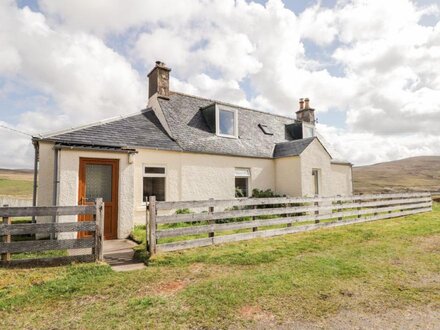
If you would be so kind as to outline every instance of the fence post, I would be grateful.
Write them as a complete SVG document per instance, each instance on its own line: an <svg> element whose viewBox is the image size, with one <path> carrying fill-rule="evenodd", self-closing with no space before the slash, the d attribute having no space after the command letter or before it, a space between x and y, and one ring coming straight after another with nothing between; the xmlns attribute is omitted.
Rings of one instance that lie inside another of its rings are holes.
<svg viewBox="0 0 440 330"><path fill-rule="evenodd" d="M341 204L342 206L342 201L340 200L338 200L337 203L339 207L337 210L338 213L341 213L342 211ZM338 219L338 221L342 221L342 216L339 216Z"/></svg>
<svg viewBox="0 0 440 330"><path fill-rule="evenodd" d="M95 201L95 223L96 227L95 234L95 246L94 251L95 257L95 261L102 261L103 259L103 242L104 236L103 238L104 228L104 206L103 199L98 197Z"/></svg>
<svg viewBox="0 0 440 330"><path fill-rule="evenodd" d="M318 210L315 211L315 216L318 217L319 215L319 202L315 202L314 204L317 208L318 206ZM317 224L321 221L319 219L315 219L315 223Z"/></svg>
<svg viewBox="0 0 440 330"><path fill-rule="evenodd" d="M209 206L208 213L210 214L214 213L214 206ZM215 234L213 230L211 233L210 231L208 237L210 238L214 237ZM212 225L213 224L215 223L215 220L210 220L208 223ZM215 199L211 198L208 200L214 204L214 200Z"/></svg>
<svg viewBox="0 0 440 330"><path fill-rule="evenodd" d="M254 232L258 231L258 227L253 227L252 230ZM252 219L254 222L256 220L256 216L253 216ZM253 209L257 209L257 205L255 205L254 204Z"/></svg>
<svg viewBox="0 0 440 330"><path fill-rule="evenodd" d="M156 220L157 211L156 206L156 196L150 196L149 199L149 203L148 207L149 211L149 231L148 244L148 248L150 255L152 255L156 254L156 246L157 242L156 235L156 231L157 227Z"/></svg>
<svg viewBox="0 0 440 330"><path fill-rule="evenodd" d="M10 261L11 259L11 254L9 253L3 253L1 256L1 260L5 262ZM2 239L3 243L10 243L11 241L11 235L4 235ZM9 217L3 217L3 224L10 225L11 223L11 218ZM8 207L8 205L3 205L4 207Z"/></svg>
<svg viewBox="0 0 440 330"><path fill-rule="evenodd" d="M147 196L145 202L146 202L145 215L145 226L146 224L145 232L146 236L145 241L146 242L145 245L146 252L150 251L149 250L149 199Z"/></svg>

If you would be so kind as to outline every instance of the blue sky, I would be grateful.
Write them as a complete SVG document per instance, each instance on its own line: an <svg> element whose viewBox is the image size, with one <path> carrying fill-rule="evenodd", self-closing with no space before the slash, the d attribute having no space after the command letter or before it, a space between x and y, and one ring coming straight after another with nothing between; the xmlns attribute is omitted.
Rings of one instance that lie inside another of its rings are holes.
<svg viewBox="0 0 440 330"><path fill-rule="evenodd" d="M356 164L365 164L417 155L440 153L440 137L437 129L440 111L440 70L436 47L440 42L439 5L437 0L380 0L300 1L288 0L252 1L212 0L208 2L193 0L178 2L170 0L154 1L134 0L129 8L118 0L107 0L105 7L91 6L88 1L26 0L8 0L0 3L0 124L34 134L73 126L104 118L133 112L146 106L146 75L156 59L164 60L173 70L171 84L175 90L221 100L284 115L294 115L299 97L310 97L312 106L317 109L318 129L324 139L345 158ZM29 140L0 128L0 139L7 142L0 152L0 167L30 167L33 150Z"/></svg>

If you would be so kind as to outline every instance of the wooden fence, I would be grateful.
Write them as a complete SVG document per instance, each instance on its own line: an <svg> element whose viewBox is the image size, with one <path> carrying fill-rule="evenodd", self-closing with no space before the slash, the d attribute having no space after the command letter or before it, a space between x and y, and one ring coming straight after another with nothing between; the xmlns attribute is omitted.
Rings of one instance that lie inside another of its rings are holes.
<svg viewBox="0 0 440 330"><path fill-rule="evenodd" d="M0 217L4 220L0 227L0 235L3 239L0 243L1 265L60 264L76 261L83 262L94 261L98 261L103 259L102 247L103 239L104 204L101 198L95 200L95 205L83 206L62 206L40 207L0 207ZM93 221L64 222L54 223L12 223L12 218L17 217L52 216L65 216L67 215L93 215ZM74 250L77 249L84 249L91 250L91 254L85 254L80 250L79 254L57 257L38 257L23 259L12 259L10 254L21 253L36 253L45 251L62 250ZM36 235L54 237L56 234L65 232L88 232L91 237L68 239L36 239ZM13 235L30 235L31 240L10 240Z"/></svg>
<svg viewBox="0 0 440 330"><path fill-rule="evenodd" d="M406 193L398 194L362 195L334 197L292 198L281 197L277 198L254 198L227 200L216 200L169 202L157 202L154 196L150 196L147 208L147 226L148 250L150 254L165 251L171 251L217 244L286 234L307 231L324 227L331 227L397 217L424 212L432 211L432 201L430 193ZM201 209L205 208L204 212L196 213L181 212L170 214L175 209ZM206 233L207 237L198 238ZM164 238L167 242L161 243ZM169 241L172 237L175 241Z"/></svg>

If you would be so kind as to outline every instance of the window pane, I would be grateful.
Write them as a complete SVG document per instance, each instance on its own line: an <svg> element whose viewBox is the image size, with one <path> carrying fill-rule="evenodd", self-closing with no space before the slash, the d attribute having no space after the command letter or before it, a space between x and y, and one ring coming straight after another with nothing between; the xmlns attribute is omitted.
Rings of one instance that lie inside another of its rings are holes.
<svg viewBox="0 0 440 330"><path fill-rule="evenodd" d="M234 112L222 110L220 110L219 113L219 122L220 134L229 135L235 135L234 132Z"/></svg>
<svg viewBox="0 0 440 330"><path fill-rule="evenodd" d="M144 177L143 180L143 200L146 201L149 196L156 196L156 200L159 201L165 201L165 178L163 177Z"/></svg>
<svg viewBox="0 0 440 330"><path fill-rule="evenodd" d="M103 198L103 202L108 202L112 200L112 165L86 164L85 172L86 197L88 201L94 200L96 198Z"/></svg>
<svg viewBox="0 0 440 330"><path fill-rule="evenodd" d="M305 126L304 129L304 134L303 138L307 138L312 137L316 134L314 134L314 129L311 127Z"/></svg>
<svg viewBox="0 0 440 330"><path fill-rule="evenodd" d="M312 170L313 181L314 187L314 191L315 195L319 195L319 171L317 170Z"/></svg>
<svg viewBox="0 0 440 330"><path fill-rule="evenodd" d="M145 167L145 174L165 174L165 168L163 167Z"/></svg>
<svg viewBox="0 0 440 330"><path fill-rule="evenodd" d="M248 197L248 178L235 178L235 197Z"/></svg>

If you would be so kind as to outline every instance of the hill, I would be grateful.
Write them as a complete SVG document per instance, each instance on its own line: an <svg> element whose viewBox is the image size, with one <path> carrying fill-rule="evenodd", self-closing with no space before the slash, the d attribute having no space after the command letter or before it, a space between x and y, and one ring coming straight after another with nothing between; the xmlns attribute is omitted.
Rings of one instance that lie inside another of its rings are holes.
<svg viewBox="0 0 440 330"><path fill-rule="evenodd" d="M422 157L414 157L371 165L356 167L353 168L353 181L355 193L374 193L416 191L427 191L436 192L440 191L440 156L424 156Z"/></svg>
<svg viewBox="0 0 440 330"><path fill-rule="evenodd" d="M0 169L0 196L15 196L19 197L28 198L32 196L33 178L33 171L31 170L20 169L16 170L6 169Z"/></svg>

